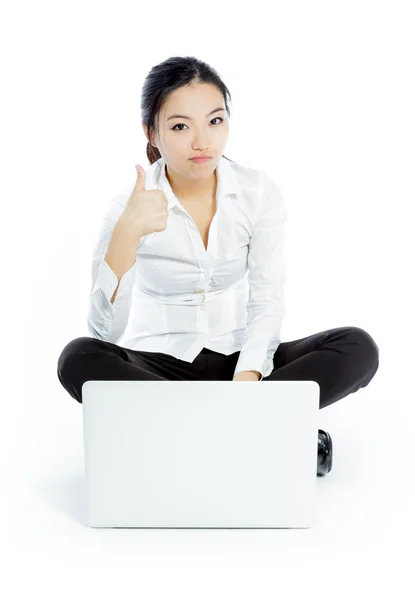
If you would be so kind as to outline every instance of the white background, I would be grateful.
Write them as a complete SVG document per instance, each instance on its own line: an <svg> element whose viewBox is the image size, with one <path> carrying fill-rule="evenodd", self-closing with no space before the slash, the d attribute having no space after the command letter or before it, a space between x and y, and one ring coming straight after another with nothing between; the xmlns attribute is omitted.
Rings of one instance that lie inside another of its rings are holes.
<svg viewBox="0 0 415 600"><path fill-rule="evenodd" d="M1 10L2 90L1 117L2 433L0 510L3 518L1 595L8 600L41 594L42 598L224 598L363 598L370 594L410 598L413 593L415 419L414 374L414 105L414 5L411 1L327 0L244 4L173 2L83 2L16 2ZM240 164L265 170L283 192L289 215L287 230L287 313L282 332L283 342L346 324L363 328L371 334L380 348L380 366L371 384L321 411L319 426L331 433L334 445L333 471L318 480L319 523L307 530L189 530L91 529L84 525L84 493L82 408L62 387L55 372L60 351L73 338L89 334L86 327L91 255L101 221L114 193L135 177L135 163L148 167L140 118L141 85L152 66L174 55L193 55L215 67L231 92L231 133L224 154Z"/></svg>

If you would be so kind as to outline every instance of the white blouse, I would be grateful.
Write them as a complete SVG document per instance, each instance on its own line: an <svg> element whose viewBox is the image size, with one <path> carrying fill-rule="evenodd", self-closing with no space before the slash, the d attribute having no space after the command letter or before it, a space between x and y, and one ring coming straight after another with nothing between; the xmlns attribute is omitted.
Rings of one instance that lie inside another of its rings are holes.
<svg viewBox="0 0 415 600"><path fill-rule="evenodd" d="M191 363L204 347L227 355L240 351L234 374L244 370L259 370L262 379L272 372L274 354L280 342L280 332L285 311L284 290L286 275L283 240L287 213L280 189L263 171L246 167L230 161L222 156L217 165L217 209L210 226L207 251L195 222L173 192L166 176L164 159L160 158L146 170L146 189L162 189L168 202L167 229L143 236L137 248L136 263L122 276L114 303L109 302L118 284L118 278L104 259L114 226L124 209L133 188L129 186L114 197L104 217L92 259L92 283L87 320L87 326L92 336L130 349L165 353ZM127 324L131 324L131 335L124 340Z"/></svg>

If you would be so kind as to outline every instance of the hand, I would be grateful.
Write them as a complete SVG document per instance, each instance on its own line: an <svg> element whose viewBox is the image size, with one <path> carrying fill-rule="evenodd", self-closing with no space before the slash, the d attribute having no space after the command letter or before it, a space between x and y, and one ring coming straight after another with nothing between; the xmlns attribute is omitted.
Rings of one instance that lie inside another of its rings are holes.
<svg viewBox="0 0 415 600"><path fill-rule="evenodd" d="M168 202L163 190L146 190L146 172L141 165L136 165L137 177L136 183L134 187L122 214L119 220L122 224L122 228L136 232L139 237L155 232L160 232L166 229L167 225L168 211Z"/></svg>
<svg viewBox="0 0 415 600"><path fill-rule="evenodd" d="M233 381L259 381L261 376L260 372L251 370L252 371L241 371L234 376Z"/></svg>

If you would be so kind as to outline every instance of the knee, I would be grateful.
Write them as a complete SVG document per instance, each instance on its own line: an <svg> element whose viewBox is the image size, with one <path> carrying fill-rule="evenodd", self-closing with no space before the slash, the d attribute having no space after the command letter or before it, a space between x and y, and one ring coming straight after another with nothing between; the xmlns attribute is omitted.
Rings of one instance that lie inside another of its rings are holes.
<svg viewBox="0 0 415 600"><path fill-rule="evenodd" d="M353 339L358 345L359 353L371 366L377 370L379 363L379 348L372 336L365 330L361 328L357 327L351 327L349 329L353 337Z"/></svg>
<svg viewBox="0 0 415 600"><path fill-rule="evenodd" d="M64 347L58 359L57 366L58 376L61 381L65 380L66 376L70 374L74 365L81 355L86 353L88 349L94 346L97 340L91 337L83 336L84 337L79 337L72 340Z"/></svg>

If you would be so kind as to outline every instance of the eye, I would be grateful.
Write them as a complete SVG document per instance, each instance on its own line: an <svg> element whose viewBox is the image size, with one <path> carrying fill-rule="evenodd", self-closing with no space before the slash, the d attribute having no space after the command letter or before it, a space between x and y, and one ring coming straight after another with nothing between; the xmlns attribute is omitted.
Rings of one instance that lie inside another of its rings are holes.
<svg viewBox="0 0 415 600"><path fill-rule="evenodd" d="M176 129L179 125L183 125L187 127L184 123L178 123L172 128L170 128L174 131L183 131L183 129ZM211 122L217 119L219 119L221 123L224 120L224 119L220 117L215 117L215 118L211 120ZM220 124L220 123L217 123L217 125Z"/></svg>

